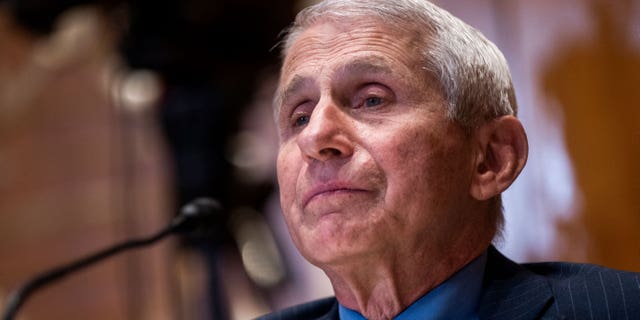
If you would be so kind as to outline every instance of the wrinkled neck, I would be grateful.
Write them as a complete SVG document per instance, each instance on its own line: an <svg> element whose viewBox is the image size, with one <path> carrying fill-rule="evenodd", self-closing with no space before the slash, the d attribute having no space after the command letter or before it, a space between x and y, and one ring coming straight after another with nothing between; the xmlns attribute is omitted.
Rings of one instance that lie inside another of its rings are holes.
<svg viewBox="0 0 640 320"><path fill-rule="evenodd" d="M324 269L332 283L337 299L343 306L357 311L365 317L372 320L385 319L392 319L403 311L414 302L441 284L479 255L486 249L488 245L473 251L468 251L463 254L452 254L448 249L443 258L423 261L395 259L381 260L374 262L363 263L359 268L348 266Z"/></svg>

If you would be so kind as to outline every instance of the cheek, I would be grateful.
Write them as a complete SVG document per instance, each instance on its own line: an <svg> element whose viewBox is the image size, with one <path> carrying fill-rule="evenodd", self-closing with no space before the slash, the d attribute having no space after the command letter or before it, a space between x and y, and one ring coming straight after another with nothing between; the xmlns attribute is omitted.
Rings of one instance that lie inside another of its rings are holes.
<svg viewBox="0 0 640 320"><path fill-rule="evenodd" d="M297 172L299 169L295 167L300 164L301 161L293 161L292 153L287 151L286 147L282 146L278 154L276 167L278 184L280 189L280 198L282 209L288 211L295 198L295 191L297 176Z"/></svg>
<svg viewBox="0 0 640 320"><path fill-rule="evenodd" d="M289 162L287 157L282 156L283 152L279 152L277 160L277 177L279 186L280 204L284 220L290 231L290 234L295 242L296 238L295 234L291 232L297 229L293 225L298 225L295 221L294 208L295 198L294 194L295 186L295 177L293 172L294 170Z"/></svg>
<svg viewBox="0 0 640 320"><path fill-rule="evenodd" d="M302 223L301 219L303 218L301 209L297 200L300 195L298 193L298 182L304 162L296 146L291 144L286 144L281 146L277 159L277 176L279 187L280 199L280 203L285 222L291 228L297 229Z"/></svg>
<svg viewBox="0 0 640 320"><path fill-rule="evenodd" d="M436 137L421 130L417 130L395 141L390 141L390 147L386 153L381 159L389 180L388 200L392 206L412 210L411 207L415 206L414 210L424 210L426 204L430 209L436 206L441 196L446 190L446 185L451 173L449 168L453 166L452 162L454 154Z"/></svg>

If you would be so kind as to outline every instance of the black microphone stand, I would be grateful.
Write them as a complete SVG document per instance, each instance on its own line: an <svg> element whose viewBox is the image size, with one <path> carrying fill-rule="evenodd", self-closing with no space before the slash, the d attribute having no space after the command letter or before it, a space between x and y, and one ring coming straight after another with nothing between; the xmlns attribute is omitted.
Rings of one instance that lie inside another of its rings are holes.
<svg viewBox="0 0 640 320"><path fill-rule="evenodd" d="M166 228L148 237L124 241L78 260L43 273L28 281L11 295L3 316L3 320L13 320L18 310L24 303L29 296L38 289L43 286L54 282L60 280L67 275L125 250L145 246L153 243L173 233L182 233L189 232L196 228L206 220L211 220L216 218L211 216L218 213L221 209L219 204L214 200L202 198L194 201L184 206L181 210L180 215L176 216Z"/></svg>

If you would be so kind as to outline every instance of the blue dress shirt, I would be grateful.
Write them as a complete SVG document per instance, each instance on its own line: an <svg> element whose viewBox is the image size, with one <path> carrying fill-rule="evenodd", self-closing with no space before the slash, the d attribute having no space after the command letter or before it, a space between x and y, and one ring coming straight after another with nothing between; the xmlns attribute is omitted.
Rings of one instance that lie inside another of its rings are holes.
<svg viewBox="0 0 640 320"><path fill-rule="evenodd" d="M394 318L394 320L412 320L419 319L423 320L438 319L478 319L477 310L477 306L482 286L487 257L486 251L447 280L410 305L410 306ZM367 320L361 314L355 311L339 305L339 315L341 320Z"/></svg>

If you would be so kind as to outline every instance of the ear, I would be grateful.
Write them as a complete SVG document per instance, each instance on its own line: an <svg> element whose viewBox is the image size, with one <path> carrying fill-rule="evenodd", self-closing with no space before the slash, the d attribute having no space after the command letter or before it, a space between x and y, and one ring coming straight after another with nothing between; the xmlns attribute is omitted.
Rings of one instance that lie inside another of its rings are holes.
<svg viewBox="0 0 640 320"><path fill-rule="evenodd" d="M501 193L509 187L522 170L526 162L528 154L528 147L527 138L523 127L519 120L513 116L503 116L486 123L476 130L475 135L477 146L473 176L470 193L476 199L481 201L489 199Z"/></svg>

